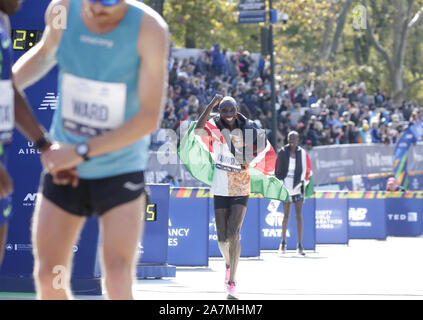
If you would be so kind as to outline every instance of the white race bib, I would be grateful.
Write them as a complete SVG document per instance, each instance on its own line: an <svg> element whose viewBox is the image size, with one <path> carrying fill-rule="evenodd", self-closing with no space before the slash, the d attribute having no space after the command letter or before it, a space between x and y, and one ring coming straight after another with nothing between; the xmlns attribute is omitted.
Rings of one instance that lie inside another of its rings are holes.
<svg viewBox="0 0 423 320"><path fill-rule="evenodd" d="M64 128L77 135L89 137L93 137L117 128L124 122L124 118L126 105L126 84L122 83L113 83L97 81L78 77L70 74L64 74L62 82L62 115Z"/></svg>
<svg viewBox="0 0 423 320"><path fill-rule="evenodd" d="M4 144L11 142L13 136L14 122L14 92L12 82L11 80L0 80L0 142Z"/></svg>
<svg viewBox="0 0 423 320"><path fill-rule="evenodd" d="M233 155L229 150L228 146L225 144L220 144L218 143L212 147L215 149L215 167L222 170L230 172L239 172L241 171L241 167L240 165Z"/></svg>

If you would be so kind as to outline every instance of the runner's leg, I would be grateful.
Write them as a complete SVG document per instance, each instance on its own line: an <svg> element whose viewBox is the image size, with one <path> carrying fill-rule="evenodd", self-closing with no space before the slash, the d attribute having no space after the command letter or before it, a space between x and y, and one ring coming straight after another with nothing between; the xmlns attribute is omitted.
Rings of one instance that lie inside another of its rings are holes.
<svg viewBox="0 0 423 320"><path fill-rule="evenodd" d="M85 218L68 213L43 196L40 192L37 196L37 200L32 223L32 237L34 260L34 277L37 296L40 299L70 299L72 296L70 285L70 280L72 268L73 246L77 241L81 230L85 221Z"/></svg>
<svg viewBox="0 0 423 320"><path fill-rule="evenodd" d="M240 237L240 232L247 208L247 206L242 204L232 204L228 221L228 238L229 244L230 266L230 276L229 283L233 283L235 281L235 277L240 257L241 250Z"/></svg>
<svg viewBox="0 0 423 320"><path fill-rule="evenodd" d="M100 220L100 225L103 239L102 248L102 261L107 293L109 299L133 299L132 286L135 276L135 269L138 256L137 252L138 244L141 240L144 221L143 217L145 212L147 199L146 194L144 193L135 200L126 203L115 207L101 215Z"/></svg>

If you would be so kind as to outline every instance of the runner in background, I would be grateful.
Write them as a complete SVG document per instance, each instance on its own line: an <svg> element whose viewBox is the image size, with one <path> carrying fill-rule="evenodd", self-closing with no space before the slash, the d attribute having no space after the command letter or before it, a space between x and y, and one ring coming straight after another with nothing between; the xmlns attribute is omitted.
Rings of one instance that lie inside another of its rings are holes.
<svg viewBox="0 0 423 320"><path fill-rule="evenodd" d="M311 171L310 159L306 151L298 145L299 135L296 131L291 131L288 135L288 144L279 151L276 163L275 172L275 176L284 183L285 186L289 193L289 199L283 202L284 215L282 225L282 241L279 248L279 253L285 253L287 248L286 237L291 209L291 204L294 203L296 217L297 233L297 246L298 254L304 256L305 255L302 243L303 235L303 224L302 211L304 199L306 184L309 179Z"/></svg>
<svg viewBox="0 0 423 320"><path fill-rule="evenodd" d="M8 149L13 137L13 131L15 124L17 128L26 138L34 143L34 147L43 152L47 150L51 144L46 135L46 131L43 126L39 124L28 105L24 93L17 90L12 79L12 63L13 59L10 23L9 17L16 13L24 2L21 0L0 0L0 200L0 266L3 260L6 238L7 240L8 222L12 216L13 211L12 209L11 194L13 191L13 185L6 168L7 168ZM71 181L75 176L73 171L69 170L64 170L58 172L55 176L55 180L66 181Z"/></svg>

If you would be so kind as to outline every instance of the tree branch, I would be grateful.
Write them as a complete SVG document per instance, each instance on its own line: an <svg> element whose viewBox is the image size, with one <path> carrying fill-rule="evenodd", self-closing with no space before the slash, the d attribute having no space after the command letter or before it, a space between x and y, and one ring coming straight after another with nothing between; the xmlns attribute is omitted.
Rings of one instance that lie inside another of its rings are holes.
<svg viewBox="0 0 423 320"><path fill-rule="evenodd" d="M380 43L376 38L374 34L372 26L370 22L370 20L367 2L368 1L364 0L363 3L366 8L367 12L366 17L367 27L366 31L370 41L374 45L376 49L383 57L386 61L392 75L394 73L394 69L391 58L390 59L389 53Z"/></svg>
<svg viewBox="0 0 423 320"><path fill-rule="evenodd" d="M331 45L328 51L326 56L326 60L333 62L335 55L339 45L339 40L343 32L347 17L348 13L349 12L352 5L352 0L347 0L344 5L341 9L337 18L337 23L335 31Z"/></svg>
<svg viewBox="0 0 423 320"><path fill-rule="evenodd" d="M416 85L420 82L423 81L423 75L415 79L411 82L406 84L404 90L406 92L408 92L410 90Z"/></svg>

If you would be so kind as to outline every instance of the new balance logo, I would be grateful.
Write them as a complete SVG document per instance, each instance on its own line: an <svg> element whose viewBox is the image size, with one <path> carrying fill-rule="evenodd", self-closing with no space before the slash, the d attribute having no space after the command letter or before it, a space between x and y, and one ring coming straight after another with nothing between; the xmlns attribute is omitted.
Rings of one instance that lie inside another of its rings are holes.
<svg viewBox="0 0 423 320"><path fill-rule="evenodd" d="M122 186L125 188L131 191L137 191L144 187L145 183L135 184L131 182L127 182Z"/></svg>
<svg viewBox="0 0 423 320"><path fill-rule="evenodd" d="M45 97L40 105L39 110L46 110L49 108L52 110L56 110L59 97L60 96L56 96L55 93L47 93Z"/></svg>

